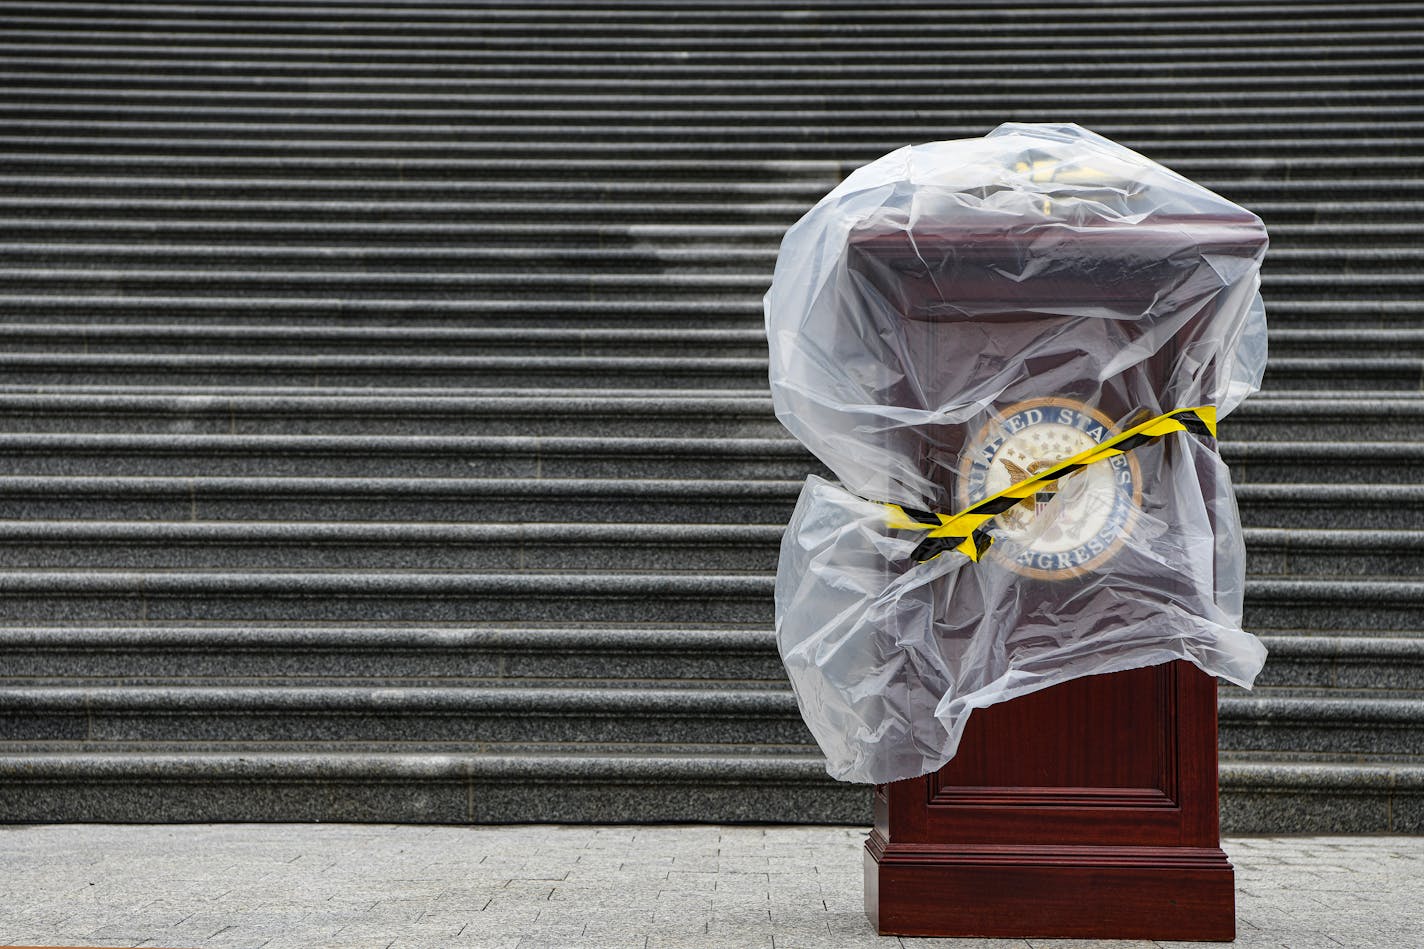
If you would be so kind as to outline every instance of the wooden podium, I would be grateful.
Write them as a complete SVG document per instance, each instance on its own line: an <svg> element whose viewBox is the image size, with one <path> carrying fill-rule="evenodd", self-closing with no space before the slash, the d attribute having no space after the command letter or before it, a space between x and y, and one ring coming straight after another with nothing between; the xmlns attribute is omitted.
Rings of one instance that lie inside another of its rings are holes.
<svg viewBox="0 0 1424 949"><path fill-rule="evenodd" d="M1234 873L1218 842L1217 681L1186 661L1082 678L973 712L955 759L935 774L876 787L874 825L864 854L865 911L880 933L917 936L1111 938L1230 941L1234 938ZM1179 314L1166 343L1117 374L1075 373L1069 355L1039 355L995 404L1063 395L1120 420L1161 399L1150 414L1180 405L1172 381L1204 346L1217 310L1208 292L1193 296L1195 282L1215 279L1198 268L1203 257L1250 259L1264 248L1266 234L1256 218L1241 215L1149 216L1134 228L1080 227L1064 265L1029 277L1018 274L1029 238L1022 232L960 225L954 215L918 217L914 232L871 224L851 238L851 265L863 293L875 296L865 318L880 320L869 339L895 339L894 357L915 362L912 370L890 374L886 389L898 403L922 409L925 392L969 392L1013 357L1062 327L1088 352L1118 353L1152 329L1166 287L1193 304ZM946 489L941 507L950 511L971 499L950 492L966 482L957 460L972 453L972 432L946 424L918 454L924 477ZM1072 582L1071 571L1057 578L1025 570L1021 595L1052 601L1054 582ZM1097 307L1117 318L1077 319L1060 315ZM900 455L912 455L915 435L898 431ZM1225 369L1213 363L1195 367L1199 378Z"/></svg>
<svg viewBox="0 0 1424 949"><path fill-rule="evenodd" d="M1234 873L1219 843L1217 784L1217 682L1188 662L1083 678L973 713L955 760L935 774L876 787L874 824L864 858L866 913L881 934L934 936L1120 938L1229 941L1234 938Z"/></svg>

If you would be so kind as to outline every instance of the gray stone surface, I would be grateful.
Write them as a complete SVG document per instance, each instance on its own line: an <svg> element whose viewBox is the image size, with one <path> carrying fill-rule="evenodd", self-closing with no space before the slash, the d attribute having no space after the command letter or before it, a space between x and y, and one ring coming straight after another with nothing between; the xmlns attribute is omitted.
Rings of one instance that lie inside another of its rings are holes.
<svg viewBox="0 0 1424 949"><path fill-rule="evenodd" d="M1424 486L1417 484L1303 484L1237 484L1236 493L1244 525L1289 528L1384 529L1417 527L1424 512Z"/></svg>
<svg viewBox="0 0 1424 949"><path fill-rule="evenodd" d="M88 477L0 476L0 511L6 518L73 519L309 521L559 521L573 509L592 522L682 519L691 523L785 524L801 486L801 478L780 480L564 479L401 478L215 477L198 479L175 477ZM1424 511L1424 487L1416 485L1292 485L1250 484L1237 487L1238 502L1247 527L1384 529L1414 526Z"/></svg>
<svg viewBox="0 0 1424 949"><path fill-rule="evenodd" d="M1359 440L1269 441L1222 441L1221 454L1230 465L1233 484L1314 484L1324 480L1369 484L1417 483L1424 468L1424 442L1408 442L1368 441L1363 432Z"/></svg>
<svg viewBox="0 0 1424 949"><path fill-rule="evenodd" d="M942 2L807 0L791 15L751 3L540 4L182 3L7 3L0 301L0 802L0 815L61 819L566 820L861 820L866 792L832 786L804 744L780 743L793 723L771 638L771 557L812 458L788 438L771 413L761 304L784 229L856 166L903 143L979 134L1012 115L1071 115L1263 215L1273 238L1263 283L1273 334L1266 388L1222 426L1251 544L1248 624L1276 650L1258 693L1223 704L1223 814L1228 828L1381 831L1421 829L1417 707L1424 693L1423 486L1419 202L1418 5L1260 0L1244 6L984 3L946 20ZM752 717L732 713L756 691L778 693ZM735 929L703 933L701 943L758 941ZM1010 62L1020 82L986 84Z"/></svg>
<svg viewBox="0 0 1424 949"><path fill-rule="evenodd" d="M1296 390L1310 392L1320 388L1323 379L1328 379L1328 387L1335 390L1387 390L1399 395L1418 392L1424 365L1417 357L1314 358L1287 357L1271 359L1263 383L1278 392Z"/></svg>
<svg viewBox="0 0 1424 949"><path fill-rule="evenodd" d="M1419 630L1418 604L1424 601L1424 584L1417 581L1261 578L1249 580L1243 623L1251 631L1310 631L1326 633L1361 631L1376 635L1386 632L1397 632L1410 635Z"/></svg>
<svg viewBox="0 0 1424 949"><path fill-rule="evenodd" d="M560 570L619 570L629 572L774 572L783 532L779 524L693 524L682 509L672 523L560 523L561 518L587 517L587 509L574 501L543 523L478 523L368 522L180 520L0 520L0 569L131 569L258 570L274 562L293 570L327 569ZM1244 532L1249 576L1420 579L1424 572L1424 531L1362 529L1351 531L1247 527Z"/></svg>
<svg viewBox="0 0 1424 949"><path fill-rule="evenodd" d="M774 820L785 823L862 822L870 818L869 788L830 781L819 756L805 747L728 745L641 746L638 752L592 744L514 743L484 747L470 743L310 742L126 742L122 746L77 740L67 743L39 740L15 742L0 760L0 813L15 821L395 820L440 823L508 823L534 815L568 823ZM1226 756L1220 767L1222 827L1232 833L1271 833L1283 827L1299 833L1415 833L1424 831L1424 769L1413 763L1251 759ZM425 795L410 788L444 788L441 808L427 808Z"/></svg>
<svg viewBox="0 0 1424 949"><path fill-rule="evenodd" d="M784 437L760 378L724 393L690 395L685 389L599 389L597 375L579 380L581 388L556 389L553 384L525 387L524 394L512 395L510 386L444 388L436 377L422 389L340 386L339 381L316 388L282 387L268 374L259 386L223 385L228 380L206 377L201 388L183 388L169 375L154 384L67 386L64 393L35 392L11 379L0 390L0 425L12 432L100 432L222 434L403 434L415 431L431 435L678 436L694 430L707 437ZM1412 393L1345 393L1326 404L1287 391L1262 393L1223 421L1224 438L1249 441L1355 440L1362 431L1381 441L1410 441L1424 421L1424 403ZM765 354L766 342L761 331L646 330L483 332L467 344L497 354L502 345L555 355L593 348L583 338L611 334L610 346L628 353L662 345L678 356L695 347L713 357L725 351L716 341L730 337ZM330 330L313 328L281 336L289 348L319 351ZM346 345L379 345L381 337L369 330ZM1318 344L1347 345L1351 338L1334 331ZM26 343L25 332L47 328L19 326L15 345ZM148 327L161 337L189 327ZM133 333L133 346L161 344ZM1407 343L1417 343L1424 335L1408 330ZM132 330L144 327L108 327L88 332ZM45 339L28 345L60 345L61 340ZM101 343L89 339L87 350L94 353ZM1273 333L1273 345L1292 331ZM410 336L437 330L407 329Z"/></svg>
<svg viewBox="0 0 1424 949"><path fill-rule="evenodd" d="M52 352L81 345L86 352L127 353L208 353L318 355L380 351L388 355L458 356L535 350L548 355L686 355L689 342L710 354L766 357L766 338L759 327L717 328L598 327L558 328L525 325L518 327L439 327L426 325L381 327L298 325L293 326L113 325L56 323L14 326L9 333L14 352ZM105 252L114 257L146 258L188 252L209 261L257 253L269 259L323 261L342 256L403 256L429 266L441 260L464 265L474 255L498 255L526 266L556 254L566 265L579 266L614 259L624 264L655 263L648 256L638 257L630 250L573 246L558 248L476 246L455 254L442 254L439 248L360 245L314 249L308 244L266 249L234 245L174 245L153 241L124 245L74 245L70 248L79 258ZM717 266L773 265L776 251L768 247L721 247L717 258L684 253L684 258ZM1372 354L1397 342L1398 335L1378 331L1362 335L1355 345ZM1305 333L1298 344L1308 350L1340 341L1339 334ZM0 412L10 402L0 398Z"/></svg>
<svg viewBox="0 0 1424 949"><path fill-rule="evenodd" d="M19 686L43 678L47 684L91 684L122 679L217 684L236 678L287 684L315 684L367 680L372 684L449 684L472 680L512 683L529 680L719 680L727 688L752 682L784 684L786 676L770 629L637 627L588 629L576 627L382 627L357 624L349 626L73 627L0 627L0 648L8 658L0 683Z"/></svg>
<svg viewBox="0 0 1424 949"><path fill-rule="evenodd" d="M330 686L311 688L193 687L0 689L0 742L23 740L50 733L58 740L77 732L92 742L171 741L375 742L462 742L472 747L510 743L571 742L646 744L809 745L809 737L789 690L522 688L342 688Z"/></svg>
<svg viewBox="0 0 1424 949"><path fill-rule="evenodd" d="M1220 745L1224 751L1307 751L1344 756L1379 755L1410 759L1424 752L1424 701L1412 697L1332 694L1330 689L1312 694L1308 692L1285 697L1267 692L1254 695L1234 693L1220 700Z"/></svg>
<svg viewBox="0 0 1424 949"><path fill-rule="evenodd" d="M620 570L631 572L722 572L754 570L773 573L783 529L775 525L621 524L483 524L148 522L87 520L66 522L0 521L0 568L124 570L140 569L257 570L278 562L292 570L331 569L480 570L498 572L524 569L541 571Z"/></svg>
<svg viewBox="0 0 1424 949"><path fill-rule="evenodd" d="M92 384L127 386L189 385L327 387L408 385L502 387L664 388L673 384L685 389L743 389L760 385L767 377L767 358L715 356L705 358L512 355L461 357L355 357L333 356L295 357L185 356L110 354L96 355L37 353L0 354L0 371L11 385L60 386L80 375Z"/></svg>
<svg viewBox="0 0 1424 949"><path fill-rule="evenodd" d="M767 625L771 622L773 577L758 575L597 574L311 573L205 573L201 572L81 573L31 571L0 574L0 601L12 622L73 623L119 622L146 623L222 622L228 620L375 622L498 622L512 620L535 623L718 623Z"/></svg>
<svg viewBox="0 0 1424 949"><path fill-rule="evenodd" d="M339 436L65 434L0 434L0 449L9 457L9 473L33 476L88 476L94 474L96 457L104 460L103 469L114 475L211 477L260 476L555 478L685 478L692 475L722 479L780 480L802 479L809 470L821 470L805 450L789 439L645 438L605 439L569 437Z"/></svg>
<svg viewBox="0 0 1424 949"><path fill-rule="evenodd" d="M1298 398L1289 390L1264 393L1247 401L1222 422L1222 436L1241 440L1290 441L1305 439L1356 440L1362 431L1379 440L1412 440L1418 437L1424 418L1424 403L1412 391L1382 398L1376 394L1334 393L1340 397L1322 405L1319 398ZM1382 346L1414 346L1424 341L1418 330L1365 332L1277 329L1273 327L1270 342L1272 355L1313 354L1311 350L1350 350L1357 341L1367 347L1372 339Z"/></svg>
<svg viewBox="0 0 1424 949"><path fill-rule="evenodd" d="M1387 763L1369 764L1328 761L1253 760L1248 756L1222 760L1220 810L1222 827L1233 833L1261 834L1287 830L1298 833L1420 833L1424 793L1424 770L1413 763L1403 764Z"/></svg>
<svg viewBox="0 0 1424 949"><path fill-rule="evenodd" d="M1424 574L1424 533L1414 530L1384 530L1361 528L1352 531L1293 528L1249 528L1245 530L1248 573L1257 576L1333 577L1350 578L1417 578Z"/></svg>
<svg viewBox="0 0 1424 949"><path fill-rule="evenodd" d="M862 914L861 827L710 826L706 825L448 827L218 824L179 827L95 825L0 826L0 945L286 949L418 949L536 949L861 949L1203 949L1212 944L1025 939L905 939L876 936ZM1424 928L1424 839L1395 837L1231 838L1223 843L1237 870L1237 945L1245 949L1409 949Z"/></svg>
<svg viewBox="0 0 1424 949"><path fill-rule="evenodd" d="M179 477L36 477L0 477L0 510L8 518L92 520L98 518L168 521L369 521L554 522L567 520L573 510L586 521L786 524L803 480L662 479L502 479L467 477L394 478L222 477L196 479Z"/></svg>
<svg viewBox="0 0 1424 949"><path fill-rule="evenodd" d="M1265 636L1270 658L1256 682L1257 689L1282 688L1336 688L1346 690L1390 690L1409 693L1424 682L1424 637L1380 638L1360 635L1344 636Z"/></svg>
<svg viewBox="0 0 1424 949"><path fill-rule="evenodd" d="M468 742L438 753L405 753L389 744L303 750L232 742L215 748L136 746L117 753L18 747L16 754L0 756L0 813L15 821L150 821L275 820L368 821L390 819L420 823L508 823L538 812L545 819L569 822L749 821L775 818L783 823L864 822L870 819L870 789L829 780L820 757L793 749L759 748L755 753L731 754L725 749L667 747L658 754L600 754L598 747L511 746L505 754L471 752ZM410 793L410 788L441 788L441 808L426 807L427 795Z"/></svg>
<svg viewBox="0 0 1424 949"><path fill-rule="evenodd" d="M771 623L773 577L766 574L685 574L672 571L645 574L354 572L79 572L31 570L0 573L0 596L11 622L98 623L110 621L179 624L190 621L403 622L657 623L661 622L763 624ZM1247 581L1246 627L1261 632L1365 630L1413 635L1419 627L1417 604L1424 600L1424 581L1253 578Z"/></svg>

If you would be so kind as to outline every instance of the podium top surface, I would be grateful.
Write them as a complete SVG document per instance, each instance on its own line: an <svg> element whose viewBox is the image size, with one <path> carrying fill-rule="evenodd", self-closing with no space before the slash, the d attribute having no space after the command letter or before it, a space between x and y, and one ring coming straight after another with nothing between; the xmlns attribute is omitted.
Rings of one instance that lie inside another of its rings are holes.
<svg viewBox="0 0 1424 949"><path fill-rule="evenodd" d="M913 223L900 211L881 212L852 228L847 241L847 265L908 319L1001 319L1010 314L1069 317L1097 316L1150 320L1160 309L1152 304L1187 282L1209 280L1222 269L1211 262L1239 264L1259 259L1268 243L1264 227L1255 215L1154 215L1131 223L1093 218L1080 224L1067 224L1062 219L1023 217L1005 221L1002 215L960 207L953 217L938 218L918 213Z"/></svg>

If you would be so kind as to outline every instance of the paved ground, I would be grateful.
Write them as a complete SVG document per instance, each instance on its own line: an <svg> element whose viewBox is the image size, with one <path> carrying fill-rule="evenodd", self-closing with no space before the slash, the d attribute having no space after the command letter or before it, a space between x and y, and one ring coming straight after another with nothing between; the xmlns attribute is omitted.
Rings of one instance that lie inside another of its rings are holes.
<svg viewBox="0 0 1424 949"><path fill-rule="evenodd" d="M917 949L1083 949L1096 945L1141 949L1154 943L984 940L899 940L874 936L861 913L861 828L561 826L431 827L366 825L0 826L0 945L391 949L429 947L708 949L857 949L864 946ZM1424 944L1424 838L1241 838L1225 843L1237 869L1239 947L1410 949Z"/></svg>

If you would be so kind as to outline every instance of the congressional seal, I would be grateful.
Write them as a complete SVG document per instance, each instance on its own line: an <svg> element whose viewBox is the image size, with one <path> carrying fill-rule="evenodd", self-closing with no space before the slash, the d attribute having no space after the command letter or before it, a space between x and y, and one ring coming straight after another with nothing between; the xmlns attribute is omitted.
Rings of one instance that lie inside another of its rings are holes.
<svg viewBox="0 0 1424 949"><path fill-rule="evenodd" d="M1137 461L1128 454L1106 459L1060 481L1044 483L1041 490L995 518L992 528L997 537L1010 543L995 543L987 555L1022 575L1045 580L1062 580L1091 572L1112 558L1131 526L1141 503L1141 478ZM960 505L966 507L1118 434L1110 419L1093 408L1073 400L1055 397L1024 401L1001 410L962 451L958 489Z"/></svg>

